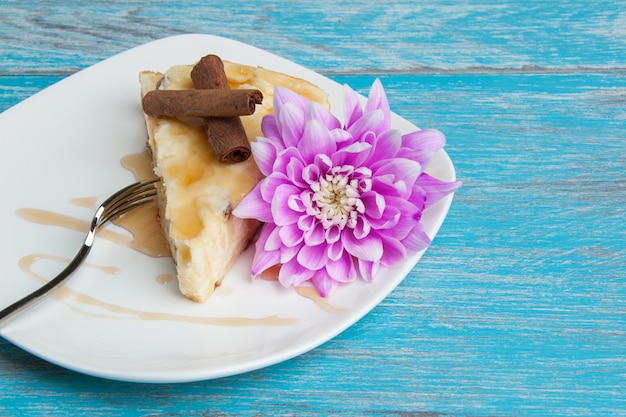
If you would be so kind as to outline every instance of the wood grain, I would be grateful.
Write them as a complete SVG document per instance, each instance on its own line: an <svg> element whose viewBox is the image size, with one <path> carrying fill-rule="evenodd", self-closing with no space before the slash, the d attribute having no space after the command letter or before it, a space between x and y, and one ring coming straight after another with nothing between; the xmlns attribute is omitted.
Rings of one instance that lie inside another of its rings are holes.
<svg viewBox="0 0 626 417"><path fill-rule="evenodd" d="M335 1L304 2L265 1L262 6L250 2L234 1L222 6L206 2L186 2L184 6L175 3L135 1L121 3L106 1L93 5L69 1L49 2L5 0L0 7L3 18L0 28L3 60L0 64L0 73L49 72L68 72L89 66L106 57L151 40L182 33L210 33L235 39L266 49L318 71L348 72L365 71L376 74L386 71L408 72L469 69L503 69L557 71L583 69L626 69L626 60L623 51L626 34L626 9L624 1L610 1L500 2L478 1L470 4L431 0L423 2L399 1L387 2L384 7L374 1Z"/></svg>
<svg viewBox="0 0 626 417"><path fill-rule="evenodd" d="M204 415L231 416L558 416L626 416L626 236L626 2L453 2L441 1L380 3L363 1L333 2L263 2L263 6L234 0L223 6L197 2L178 4L139 1L84 4L4 1L0 6L0 112L69 74L125 49L159 37L186 32L212 33L245 41L301 63L365 93L376 76L383 81L393 110L420 126L443 130L448 140L446 147L464 183L436 240L415 269L393 293L361 321L323 346L292 360L254 372L223 379L186 384L143 385L103 380L65 370L40 360L0 339L0 415L179 416Z"/></svg>

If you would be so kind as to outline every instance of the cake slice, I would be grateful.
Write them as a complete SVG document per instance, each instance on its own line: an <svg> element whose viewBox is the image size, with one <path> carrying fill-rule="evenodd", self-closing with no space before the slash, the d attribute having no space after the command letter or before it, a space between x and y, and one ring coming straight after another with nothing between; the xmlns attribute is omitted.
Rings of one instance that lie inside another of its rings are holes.
<svg viewBox="0 0 626 417"><path fill-rule="evenodd" d="M231 215L232 210L253 188L262 177L252 157L240 163L222 163L218 161L201 122L194 120L144 114L148 137L148 147L151 153L154 173L162 178L158 196L159 216L163 231L168 242L176 268L179 287L183 295L196 302L204 302L212 294L254 235L259 225L255 220L237 218ZM258 105L253 115L241 117L248 139L252 141L261 133L261 121L263 116L272 112L274 86L283 85L312 100L328 105L326 93L309 82L272 71L228 62L223 63L231 89L258 89L264 94L263 104ZM148 71L141 72L139 76L142 97L153 89L193 89L190 73L194 65L182 65L170 68L165 74Z"/></svg>

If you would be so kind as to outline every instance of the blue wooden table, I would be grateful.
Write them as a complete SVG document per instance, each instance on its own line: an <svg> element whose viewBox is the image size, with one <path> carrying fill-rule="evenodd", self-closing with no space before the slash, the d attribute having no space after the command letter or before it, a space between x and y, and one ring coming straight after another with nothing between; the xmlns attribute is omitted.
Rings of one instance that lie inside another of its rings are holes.
<svg viewBox="0 0 626 417"><path fill-rule="evenodd" d="M366 93L376 76L384 82L392 109L419 126L439 128L447 136L447 148L463 185L436 240L406 280L377 307L356 324L324 345L296 358L261 370L221 379L181 384L144 384L98 379L48 364L0 338L0 416L210 416L280 415L389 416L626 416L626 78L626 1L447 1L247 2L235 0L219 5L208 2L52 2L4 0L0 5L0 112L61 79L128 48L166 36L185 33L218 34L266 49Z"/></svg>

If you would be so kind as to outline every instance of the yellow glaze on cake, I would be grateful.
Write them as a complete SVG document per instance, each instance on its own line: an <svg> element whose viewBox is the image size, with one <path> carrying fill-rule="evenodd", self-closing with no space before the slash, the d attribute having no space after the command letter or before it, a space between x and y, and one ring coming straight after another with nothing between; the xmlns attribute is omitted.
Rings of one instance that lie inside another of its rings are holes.
<svg viewBox="0 0 626 417"><path fill-rule="evenodd" d="M176 265L180 290L189 299L199 302L205 301L214 291L240 254L249 243L259 225L257 221L237 218L231 215L231 211L256 184L262 178L252 158L240 163L226 164L218 162L201 123L197 120L181 120L169 117L153 117L144 115L148 134L148 144L152 154L154 172L163 179L159 192L159 205L160 219ZM259 68L224 62L226 72L231 88L252 88L261 90L264 96L263 104L258 106L254 115L241 117L248 137L251 141L261 134L261 121L263 116L272 112L273 90L276 85L283 85L311 99L327 105L327 96L321 89L303 80ZM171 67L165 74L146 71L140 73L141 96L156 88L169 89L193 89L190 74L193 64Z"/></svg>
<svg viewBox="0 0 626 417"><path fill-rule="evenodd" d="M261 127L261 121L262 117L273 112L273 108L274 90L275 86L282 86L292 90L311 101L317 102L322 104L328 108L328 94L317 86L301 79L278 72L262 68L243 65L227 61L224 61L224 66L231 89L258 89L264 94L263 104L257 106L254 115L243 117L241 119L249 139L253 140L258 136L262 136Z"/></svg>

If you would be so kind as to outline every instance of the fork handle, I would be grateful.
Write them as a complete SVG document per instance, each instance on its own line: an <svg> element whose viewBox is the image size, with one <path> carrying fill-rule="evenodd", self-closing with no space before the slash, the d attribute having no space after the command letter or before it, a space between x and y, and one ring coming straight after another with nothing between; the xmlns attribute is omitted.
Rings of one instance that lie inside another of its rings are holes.
<svg viewBox="0 0 626 417"><path fill-rule="evenodd" d="M68 279L78 268L82 263L91 250L93 239L89 242L87 239L75 256L67 266L55 277L39 288L0 311L0 325L7 320L13 315L33 306L45 296L58 286Z"/></svg>

